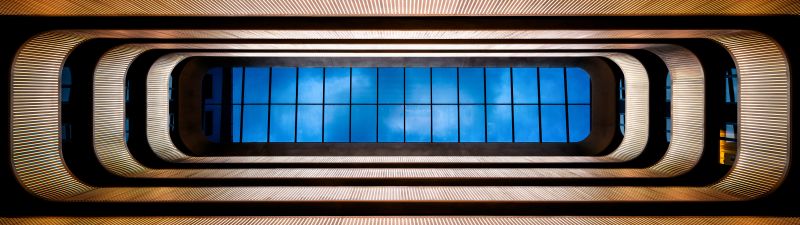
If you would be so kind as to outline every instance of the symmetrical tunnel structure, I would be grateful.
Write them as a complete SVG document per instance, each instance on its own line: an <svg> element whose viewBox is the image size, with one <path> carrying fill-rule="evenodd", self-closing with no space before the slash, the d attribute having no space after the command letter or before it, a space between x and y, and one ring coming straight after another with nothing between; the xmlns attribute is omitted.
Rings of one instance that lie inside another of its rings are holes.
<svg viewBox="0 0 800 225"><path fill-rule="evenodd" d="M0 3L0 20L8 32L0 54L7 76L6 117L2 217L2 224L143 223L417 224L578 224L611 223L648 224L743 223L798 224L799 177L792 166L792 71L800 55L799 38L791 25L799 21L800 1L584 1L560 0L538 1L427 0L421 1L365 0L341 1L199 1L122 0L105 2L82 0L38 1L14 0Z"/></svg>

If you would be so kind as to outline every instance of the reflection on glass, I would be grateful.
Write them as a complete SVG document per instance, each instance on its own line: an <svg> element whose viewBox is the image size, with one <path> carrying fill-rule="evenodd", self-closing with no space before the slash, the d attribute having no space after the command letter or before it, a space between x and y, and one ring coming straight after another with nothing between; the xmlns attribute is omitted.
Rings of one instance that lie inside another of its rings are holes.
<svg viewBox="0 0 800 225"><path fill-rule="evenodd" d="M296 68L282 67L274 67L272 70L272 74L271 103L276 104L290 104L295 103L296 99L297 81Z"/></svg>
<svg viewBox="0 0 800 225"><path fill-rule="evenodd" d="M244 94L244 104L264 104L268 103L269 92L270 88L270 71L269 67L246 67L244 77L244 84L243 88Z"/></svg>
<svg viewBox="0 0 800 225"><path fill-rule="evenodd" d="M404 68L400 67L366 68L230 67L231 76L222 76L222 67L210 69L203 85L203 128L210 141L254 142L580 142L589 135L591 128L591 87L589 74L579 68L511 68L507 67L491 68L476 67L468 68ZM230 101L221 101L222 83L230 86ZM230 131L221 132L220 121L231 121ZM620 130L624 131L624 114L620 114Z"/></svg>
<svg viewBox="0 0 800 225"><path fill-rule="evenodd" d="M585 139L589 135L590 131L590 121L591 117L590 110L590 106L586 105L568 105L569 115L569 142L579 142Z"/></svg>
<svg viewBox="0 0 800 225"><path fill-rule="evenodd" d="M206 136L209 141L219 142L220 138L221 109L221 105L208 105L204 108L203 119L203 127Z"/></svg>
<svg viewBox="0 0 800 225"><path fill-rule="evenodd" d="M591 100L591 92L590 78L588 73L584 70L580 68L566 68L567 76L567 89L568 103L573 104L589 104Z"/></svg>
<svg viewBox="0 0 800 225"><path fill-rule="evenodd" d="M511 81L510 68L486 68L486 99L487 103L511 104Z"/></svg>
<svg viewBox="0 0 800 225"><path fill-rule="evenodd" d="M546 104L563 104L565 99L564 80L564 68L540 68L539 71L540 91L541 103Z"/></svg>
<svg viewBox="0 0 800 225"><path fill-rule="evenodd" d="M322 142L322 105L299 105L297 109L297 142Z"/></svg>
<svg viewBox="0 0 800 225"><path fill-rule="evenodd" d="M484 90L484 79L483 68L459 68L459 98L461 104L467 104L484 103L484 97L485 99Z"/></svg>
<svg viewBox="0 0 800 225"><path fill-rule="evenodd" d="M352 127L351 142L377 142L377 105L352 105Z"/></svg>
<svg viewBox="0 0 800 225"><path fill-rule="evenodd" d="M203 94L204 104L221 104L222 98L222 78L223 80L222 72L222 68L218 67L214 67L209 69L203 80Z"/></svg>
<svg viewBox="0 0 800 225"><path fill-rule="evenodd" d="M298 68L298 85L297 89L299 90L298 95L298 103L309 104L318 104L322 103L323 95L323 68Z"/></svg>
<svg viewBox="0 0 800 225"><path fill-rule="evenodd" d="M242 114L241 109L242 105L234 105L232 106L231 115L232 119L231 120L232 124L232 128L231 132L232 136L232 142L236 143L241 142L241 116Z"/></svg>
<svg viewBox="0 0 800 225"><path fill-rule="evenodd" d="M270 123L269 142L294 142L295 126L295 105L271 105L270 119Z"/></svg>
<svg viewBox="0 0 800 225"><path fill-rule="evenodd" d="M431 77L429 68L406 68L406 86L405 95L406 97L405 102L408 104L429 104L431 101Z"/></svg>
<svg viewBox="0 0 800 225"><path fill-rule="evenodd" d="M432 105L433 113L432 123L433 131L433 142L458 142L458 117L453 115L458 115L458 106L454 105Z"/></svg>
<svg viewBox="0 0 800 225"><path fill-rule="evenodd" d="M462 105L459 110L460 114L460 119L459 123L460 127L460 142L485 142L485 124L484 106L472 105Z"/></svg>
<svg viewBox="0 0 800 225"><path fill-rule="evenodd" d="M542 137L542 142L567 142L566 125L566 120L565 107L562 105L541 105L541 115Z"/></svg>
<svg viewBox="0 0 800 225"><path fill-rule="evenodd" d="M512 122L511 105L491 105L487 107L487 127L488 133L487 138L488 138L487 142L512 142Z"/></svg>
<svg viewBox="0 0 800 225"><path fill-rule="evenodd" d="M241 138L242 142L267 142L267 132L268 128L267 123L269 109L267 105L244 105L243 108L242 133L242 137Z"/></svg>
<svg viewBox="0 0 800 225"><path fill-rule="evenodd" d="M404 114L402 105L379 105L378 108L378 142L403 142L404 136L404 120L403 118Z"/></svg>
<svg viewBox="0 0 800 225"><path fill-rule="evenodd" d="M405 131L406 138L406 142L431 142L431 105L408 105L405 110L406 112L405 116L406 132Z"/></svg>
<svg viewBox="0 0 800 225"><path fill-rule="evenodd" d="M458 91L457 68L432 68L432 81L433 91L432 95L434 104L458 104Z"/></svg>
<svg viewBox="0 0 800 225"><path fill-rule="evenodd" d="M232 89L231 95L233 105L234 104L242 104L242 96L243 80L244 72L243 67L233 67L231 71L232 71L232 84L231 91Z"/></svg>
<svg viewBox="0 0 800 225"><path fill-rule="evenodd" d="M350 103L350 68L325 68L325 79L324 96L324 100L326 104L345 104Z"/></svg>
<svg viewBox="0 0 800 225"><path fill-rule="evenodd" d="M378 73L378 80L379 84L378 99L379 103L386 104L402 104L404 101L404 72L403 68L379 68Z"/></svg>
<svg viewBox="0 0 800 225"><path fill-rule="evenodd" d="M538 76L536 68L512 68L513 76L513 92L514 103L519 104L533 104L538 103Z"/></svg>
<svg viewBox="0 0 800 225"><path fill-rule="evenodd" d="M377 99L377 68L353 68L352 71L352 103L357 104L372 104L376 103Z"/></svg>
<svg viewBox="0 0 800 225"><path fill-rule="evenodd" d="M516 142L539 142L539 106L533 105L514 105L514 133Z"/></svg>
<svg viewBox="0 0 800 225"><path fill-rule="evenodd" d="M349 120L350 110L349 106L341 105L324 105L324 142L350 142L349 138L350 134L349 129Z"/></svg>

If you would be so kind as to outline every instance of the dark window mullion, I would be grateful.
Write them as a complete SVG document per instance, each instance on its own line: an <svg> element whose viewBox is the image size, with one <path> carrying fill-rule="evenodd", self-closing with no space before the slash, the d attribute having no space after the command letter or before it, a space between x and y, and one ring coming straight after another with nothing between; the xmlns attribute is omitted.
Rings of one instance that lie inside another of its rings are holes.
<svg viewBox="0 0 800 225"><path fill-rule="evenodd" d="M433 137L433 92L432 67L429 67L429 79L430 93L429 91L430 102L428 103L432 104L429 106L430 110L429 113L430 111L430 141L431 143L434 142Z"/></svg>
<svg viewBox="0 0 800 225"><path fill-rule="evenodd" d="M269 79L268 103L268 107L267 114L268 112L267 119L267 142L271 142L270 138L271 126L270 128L271 118L271 114L272 110L271 105L271 96L273 79L272 78L273 67L269 66L269 73L268 75ZM244 101L244 99L241 100Z"/></svg>
<svg viewBox="0 0 800 225"><path fill-rule="evenodd" d="M240 92L241 90L240 97L240 103L239 101L240 107L239 126L239 143L242 143L244 135L243 134L243 125L244 127L243 118L245 102L245 95L244 97L245 90L245 86L246 66L242 65L242 78Z"/></svg>
<svg viewBox="0 0 800 225"><path fill-rule="evenodd" d="M298 142L297 137L298 130L298 126L299 104L299 74L299 66L297 66L295 71L296 83L295 82L296 87L295 94L296 94L295 99L295 112L294 131L294 142L296 143Z"/></svg>
<svg viewBox="0 0 800 225"><path fill-rule="evenodd" d="M514 111L515 111L514 93L513 72L513 67L509 66L510 80L510 95L511 105L510 103L511 110L510 108L511 114L511 125L512 143L516 142L515 135L515 115Z"/></svg>
<svg viewBox="0 0 800 225"><path fill-rule="evenodd" d="M565 119L566 141L567 143L571 142L570 137L569 116L569 103L568 96L567 73L567 69L565 66L563 69L564 90L564 99Z"/></svg>
<svg viewBox="0 0 800 225"><path fill-rule="evenodd" d="M322 90L322 121L321 142L325 142L324 136L325 134L325 86L327 78L326 73L328 68L323 66L323 72L322 77L323 75Z"/></svg>
<svg viewBox="0 0 800 225"><path fill-rule="evenodd" d="M460 105L461 107L460 98L460 67L456 67L456 74L457 96L457 142L460 143L461 141L460 113Z"/></svg>
<svg viewBox="0 0 800 225"><path fill-rule="evenodd" d="M483 84L484 100L483 104L484 108L484 142L488 142L488 118L487 93L487 89L486 66L484 66L483 69Z"/></svg>
<svg viewBox="0 0 800 225"><path fill-rule="evenodd" d="M379 142L379 121L380 123L379 116L379 104L380 106L379 97L379 90L380 78L379 80L380 71L378 67L375 67L376 73L376 95L376 99L375 104L376 104L375 108L376 114L376 127L375 134L376 132L375 141L376 143Z"/></svg>
<svg viewBox="0 0 800 225"><path fill-rule="evenodd" d="M543 138L542 131L543 131L542 126L542 113L541 106L542 108L541 97L541 81L540 77L541 77L540 71L540 67L536 67L537 74L536 72L537 86L537 103L540 103L537 107L538 111L538 115L539 143L543 143L542 136Z"/></svg>
<svg viewBox="0 0 800 225"><path fill-rule="evenodd" d="M352 64L349 69L349 102L348 100L349 105L349 109L348 113L349 118L348 123L348 142L352 142L352 122L353 124L352 115L352 95L353 91L352 86L353 85L352 80L353 75L352 70Z"/></svg>

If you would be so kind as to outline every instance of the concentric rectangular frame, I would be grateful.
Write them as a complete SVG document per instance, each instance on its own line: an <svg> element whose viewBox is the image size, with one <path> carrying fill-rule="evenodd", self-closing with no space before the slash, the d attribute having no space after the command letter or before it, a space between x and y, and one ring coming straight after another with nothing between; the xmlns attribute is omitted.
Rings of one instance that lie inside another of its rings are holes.
<svg viewBox="0 0 800 225"><path fill-rule="evenodd" d="M518 201L526 202L573 201L724 201L753 199L769 193L779 186L785 175L789 160L789 74L787 61L779 45L763 34L750 31L693 31L689 30L601 31L471 31L467 30L447 31L413 31L391 30L361 31L255 31L251 30L221 31L206 30L202 31L175 30L171 31L144 30L135 32L115 31L54 31L40 34L26 42L19 51L12 66L11 77L11 147L13 171L22 186L35 196L56 201L142 202L167 201L418 201ZM485 187L432 187L292 187L124 188L99 188L86 185L70 174L60 154L59 123L59 79L63 62L74 47L85 40L101 37L114 38L146 37L153 38L206 38L214 36L221 38L291 38L304 33L307 37L369 39L396 38L414 39L461 38L501 39L506 38L533 39L540 38L707 38L718 42L732 54L741 78L740 99L740 145L739 156L729 174L716 184L704 187L548 187L526 186ZM748 54L756 50L761 54Z"/></svg>
<svg viewBox="0 0 800 225"><path fill-rule="evenodd" d="M458 53L459 56L518 57L540 56L566 57L604 56L623 65L622 70L628 74L630 106L638 106L644 110L629 110L629 124L640 124L639 129L630 129L619 151L607 157L435 157L431 160L426 157L189 157L177 150L170 141L167 124L167 86L168 76L176 64L186 57L195 56L238 56L245 57L268 56L294 57L320 54L316 53L188 53L167 55L155 62L148 76L148 115L147 138L157 155L170 162L226 162L236 160L240 162L262 162L274 160L284 162L391 162L395 160L402 162L427 162L448 159L459 162L506 162L515 160L529 162L551 161L568 162L576 161L585 162L595 159L605 162L620 161L640 155L647 137L647 76L641 64L631 57L623 54L593 53L573 54L555 53L518 53L514 54ZM194 178L223 177L227 178L254 177L304 178L336 177L340 178L360 174L354 178L379 177L399 177L423 174L425 178L436 178L444 174L451 174L446 177L471 176L489 176L501 174L505 177L618 177L654 177L675 176L685 173L697 163L702 152L703 122L702 110L678 110L676 117L678 133L675 146L671 147L665 158L652 167L644 169L529 169L525 170L491 169L347 169L303 169L314 173L299 174L291 169L170 170L152 170L136 162L124 146L95 145L98 156L104 166L114 173L123 176L171 178L179 178L191 173ZM156 48L219 49L255 49L288 50L296 49L349 50L376 49L456 49L463 50L464 46L456 45L363 45L253 44L134 44L120 46L109 51L100 61L95 80L97 89L105 90L120 87L126 70L135 57L147 50ZM542 44L504 45L468 45L471 50L494 49L584 49L647 48L663 58L671 60L668 65L676 74L676 108L703 109L703 74L698 59L688 50L673 45L571 44ZM109 113L120 108L122 96L109 96L105 93L95 96L98 110L95 119L108 120ZM103 135L96 136L95 140L105 140L109 138L121 138L121 126L113 136ZM412 55L421 57L444 56L448 54L425 53ZM364 56L363 53L354 54L342 53L329 56ZM96 123L95 126L110 127L105 123ZM117 82L114 88L106 85ZM394 54L378 56L398 56Z"/></svg>
<svg viewBox="0 0 800 225"><path fill-rule="evenodd" d="M629 106L639 106L628 108L630 124L641 124L631 128L617 151L608 156L598 157L452 157L395 157L321 157L190 157L177 150L171 142L166 124L167 114L166 90L169 73L180 60L190 56L240 56L244 57L267 56L293 57L311 55L319 56L321 53L187 53L166 55L155 62L148 77L147 139L158 156L170 162L224 162L233 158L247 162L266 162L274 160L284 162L357 162L441 162L445 159L460 162L537 162L548 161L571 162L616 162L628 160L639 155L647 142L648 104L648 77L643 65L629 55L617 53L473 53L485 57L588 57L595 56L606 57L621 65L622 70L627 74ZM122 127L104 122L94 122L95 129L116 129L112 132L95 132L95 149L100 162L113 173L124 176L174 178L190 174L194 177L237 178L303 176L297 173L298 169L225 169L203 170L152 170L141 165L131 156L126 146L104 143L119 143L106 140L122 137ZM678 174L664 174L657 171L633 169L427 169L302 169L313 173L302 173L308 176L315 173L317 178L326 176L347 177L341 174L368 176L385 178L389 177L418 176L424 170L426 177L435 178L447 173L452 177L485 177L503 175L500 177L546 177L550 176L565 177L630 177L669 176ZM94 81L96 90L113 90L121 87L127 70L134 58L146 50L161 47L197 49L202 48L217 48L221 45L211 44L135 44L120 46L111 50L100 59ZM122 97L110 92L95 92L95 121L113 121L122 119ZM675 162L665 159L666 163L685 165L687 171L698 161L703 144L688 149L687 162ZM245 49L269 47L273 50L288 50L295 47L313 48L312 45L222 45L229 48ZM322 53L326 57L355 56L382 57L391 55L363 53ZM597 47L601 45L558 45L534 45L549 48ZM399 56L438 57L441 53L406 53ZM693 134L702 141L702 121L694 121L699 126ZM697 62L695 72L702 85L702 73ZM630 47L622 45L603 45L607 48ZM352 45L353 50L372 46ZM457 53L461 56L473 56L469 53ZM394 46L401 48L417 48L413 46ZM693 98L697 101L702 102L702 98ZM687 60L697 59L690 56ZM673 156L666 159L678 159ZM436 48L445 46L432 45Z"/></svg>
<svg viewBox="0 0 800 225"><path fill-rule="evenodd" d="M568 163L597 162L621 162L630 160L641 154L647 141L648 118L647 109L648 100L646 71L637 60L629 56L618 54L592 54L571 54L467 53L450 54L444 53L429 53L419 54L402 54L402 55L425 57L437 56L490 57L527 57L544 56L561 57L594 56L608 57L627 66L622 70L645 78L628 80L630 104L644 106L628 112L630 124L639 124L628 132L617 151L607 156L597 157L533 157L513 156L509 157L489 156L484 157L466 156L353 156L343 157L331 156L319 157L309 156L297 157L291 156L247 157L190 157L177 150L172 143L164 123L168 119L166 109L168 103L162 101L167 89L167 77L179 60L172 56L166 56L155 62L148 76L148 105L154 110L148 110L147 136L151 146L159 157L170 162L185 163L444 163L545 163L549 162ZM138 55L126 49L140 48L140 52L155 48L222 49L251 49L288 50L297 49L344 50L416 50L424 51L436 49L459 50L487 50L578 49L636 48L632 45L578 44L478 44L474 45L440 44L384 44L380 45L362 44L339 44L335 45L325 44L207 44L146 44L122 46L111 50L104 56L107 60L129 62ZM319 53L300 53L242 54L224 53L215 56L271 56L286 57L319 56ZM102 58L100 63L107 66L102 69L106 75L124 73L128 65L113 63L104 63ZM362 54L340 53L324 54L329 57L352 56L363 56L388 57L401 55L396 53L387 54L383 53ZM215 54L183 54L187 56L199 56ZM688 59L700 63L693 57Z"/></svg>

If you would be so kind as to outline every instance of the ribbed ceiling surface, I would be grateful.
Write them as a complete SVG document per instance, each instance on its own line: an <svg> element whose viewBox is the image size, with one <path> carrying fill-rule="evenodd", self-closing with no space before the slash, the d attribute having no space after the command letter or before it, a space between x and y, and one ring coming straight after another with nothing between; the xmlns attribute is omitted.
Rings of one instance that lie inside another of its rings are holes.
<svg viewBox="0 0 800 225"><path fill-rule="evenodd" d="M350 0L346 1L324 0L231 0L224 1L198 0L169 1L165 0L126 0L108 1L86 0L60 0L46 1L12 0L0 5L0 15L88 16L528 16L532 15L543 16L639 15L764 15L787 14L796 15L800 10L800 2L791 0L731 1L699 0L690 1L668 0L597 0L593 1L577 0L543 0L539 1L521 0Z"/></svg>

